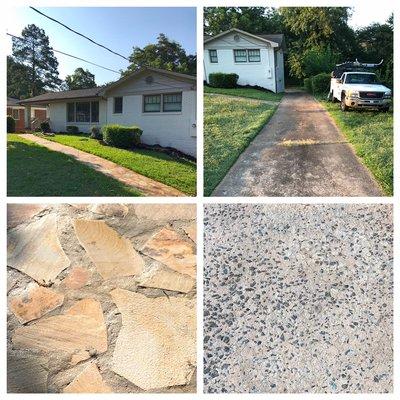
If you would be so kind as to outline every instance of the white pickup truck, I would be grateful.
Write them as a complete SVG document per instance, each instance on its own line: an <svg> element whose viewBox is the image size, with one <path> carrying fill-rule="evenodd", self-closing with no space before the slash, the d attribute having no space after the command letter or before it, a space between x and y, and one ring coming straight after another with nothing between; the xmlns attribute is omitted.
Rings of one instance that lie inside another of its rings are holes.
<svg viewBox="0 0 400 400"><path fill-rule="evenodd" d="M388 111L390 107L392 96L391 90L380 83L379 83L375 73L358 70L354 70L362 67L367 68L377 67L381 64L362 64L357 62L355 63L347 63L336 66L341 68L337 68L332 74L329 94L328 99L334 102L340 100L342 112L352 108L361 108L378 109L384 111ZM345 70L350 68L350 72Z"/></svg>

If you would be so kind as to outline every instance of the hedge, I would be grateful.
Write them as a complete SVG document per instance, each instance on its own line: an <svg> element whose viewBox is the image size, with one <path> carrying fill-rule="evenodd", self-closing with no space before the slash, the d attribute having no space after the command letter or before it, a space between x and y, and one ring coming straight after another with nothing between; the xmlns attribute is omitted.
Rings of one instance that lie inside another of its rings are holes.
<svg viewBox="0 0 400 400"><path fill-rule="evenodd" d="M99 127L97 126L93 126L91 129L91 133L90 137L94 139L101 140L103 139L103 136Z"/></svg>
<svg viewBox="0 0 400 400"><path fill-rule="evenodd" d="M140 144L140 138L143 131L139 127L135 126L131 126L111 125L112 124L103 126L102 130L103 138L104 142L109 145L115 147L129 149Z"/></svg>
<svg viewBox="0 0 400 400"><path fill-rule="evenodd" d="M78 134L79 132L79 128L77 126L73 126L69 125L70 126L66 126L66 132L70 134Z"/></svg>
<svg viewBox="0 0 400 400"><path fill-rule="evenodd" d="M15 120L12 116L8 115L7 118L7 133L14 133L16 128L16 124Z"/></svg>
<svg viewBox="0 0 400 400"><path fill-rule="evenodd" d="M307 92L312 93L312 82L311 78L305 78L304 81L304 87Z"/></svg>
<svg viewBox="0 0 400 400"><path fill-rule="evenodd" d="M237 74L233 73L225 74L227 73L212 73L210 74L209 75L209 82L210 86L220 88L234 88L237 86L237 82L239 77Z"/></svg>
<svg viewBox="0 0 400 400"><path fill-rule="evenodd" d="M312 90L313 94L322 94L327 93L329 92L331 77L332 76L328 73L320 73L320 74L313 76L311 79Z"/></svg>
<svg viewBox="0 0 400 400"><path fill-rule="evenodd" d="M42 121L40 124L40 128L41 132L45 133L49 133L51 129L50 126L49 122L47 121Z"/></svg>

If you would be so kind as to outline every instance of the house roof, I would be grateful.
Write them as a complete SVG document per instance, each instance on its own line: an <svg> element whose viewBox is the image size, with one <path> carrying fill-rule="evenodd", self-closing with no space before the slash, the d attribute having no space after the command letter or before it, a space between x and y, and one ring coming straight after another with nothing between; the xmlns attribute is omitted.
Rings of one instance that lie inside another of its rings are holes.
<svg viewBox="0 0 400 400"><path fill-rule="evenodd" d="M27 99L22 100L17 104L41 104L53 101L61 100L76 99L99 97L103 96L108 90L120 84L133 77L137 76L146 71L156 72L162 74L172 76L176 78L196 82L196 77L189 75L161 69L148 67L144 67L121 78L115 82L105 86L88 89L83 89L54 92L50 92Z"/></svg>
<svg viewBox="0 0 400 400"><path fill-rule="evenodd" d="M14 98L10 97L7 97L7 106L19 106L19 99Z"/></svg>
<svg viewBox="0 0 400 400"><path fill-rule="evenodd" d="M235 28L225 31L213 36L208 35L204 35L204 43L208 43L212 41L229 33L234 32L240 33L251 37L256 38L269 43L272 44L272 47L282 48L285 52L286 48L285 41L283 34L268 34L264 33L258 34L254 34Z"/></svg>

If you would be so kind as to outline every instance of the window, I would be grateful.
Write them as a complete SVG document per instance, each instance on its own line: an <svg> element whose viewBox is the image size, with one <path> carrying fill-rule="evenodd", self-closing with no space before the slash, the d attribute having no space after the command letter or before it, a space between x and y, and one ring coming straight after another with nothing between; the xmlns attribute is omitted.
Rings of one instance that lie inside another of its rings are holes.
<svg viewBox="0 0 400 400"><path fill-rule="evenodd" d="M248 61L251 62L259 62L261 61L260 56L260 50L258 49L249 49L248 52Z"/></svg>
<svg viewBox="0 0 400 400"><path fill-rule="evenodd" d="M12 115L14 119L15 120L19 120L20 110L18 109L12 109Z"/></svg>
<svg viewBox="0 0 400 400"><path fill-rule="evenodd" d="M209 55L211 64L212 63L218 63L218 61L217 50L209 50Z"/></svg>
<svg viewBox="0 0 400 400"><path fill-rule="evenodd" d="M234 60L236 63L247 62L247 51L245 50L236 50L235 48L234 53Z"/></svg>
<svg viewBox="0 0 400 400"><path fill-rule="evenodd" d="M119 114L123 112L123 97L114 97L114 112L115 114Z"/></svg>
<svg viewBox="0 0 400 400"><path fill-rule="evenodd" d="M99 101L93 101L91 102L75 102L67 103L67 122L87 123L94 122L99 122Z"/></svg>
<svg viewBox="0 0 400 400"><path fill-rule="evenodd" d="M161 95L145 95L144 98L144 112L160 112L161 110Z"/></svg>
<svg viewBox="0 0 400 400"><path fill-rule="evenodd" d="M165 112L182 111L182 94L180 93L174 93L170 94L164 94L163 97L163 111Z"/></svg>

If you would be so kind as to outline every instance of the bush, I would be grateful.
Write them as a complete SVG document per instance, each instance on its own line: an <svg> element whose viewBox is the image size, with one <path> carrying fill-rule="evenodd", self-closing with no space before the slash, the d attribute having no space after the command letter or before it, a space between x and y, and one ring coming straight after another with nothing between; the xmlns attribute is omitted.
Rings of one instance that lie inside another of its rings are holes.
<svg viewBox="0 0 400 400"><path fill-rule="evenodd" d="M76 126L66 126L66 132L70 134L78 134L79 132L79 128Z"/></svg>
<svg viewBox="0 0 400 400"><path fill-rule="evenodd" d="M305 78L304 81L304 87L307 92L312 93L312 83L311 78Z"/></svg>
<svg viewBox="0 0 400 400"><path fill-rule="evenodd" d="M51 129L50 126L49 122L47 121L42 121L40 124L40 128L41 132L45 133L49 133Z"/></svg>
<svg viewBox="0 0 400 400"><path fill-rule="evenodd" d="M16 128L16 124L15 120L12 116L8 115L7 118L7 133L14 133Z"/></svg>
<svg viewBox="0 0 400 400"><path fill-rule="evenodd" d="M239 77L237 74L233 73L225 74L227 73L213 73L209 74L209 82L210 86L214 87L223 88L234 88L237 86L237 82Z"/></svg>
<svg viewBox="0 0 400 400"><path fill-rule="evenodd" d="M327 93L329 92L331 76L329 73L320 73L320 74L313 76L311 79L312 90L313 94L322 94Z"/></svg>
<svg viewBox="0 0 400 400"><path fill-rule="evenodd" d="M104 142L111 146L122 148L129 149L140 144L140 138L143 131L139 127L135 126L108 125L107 125L102 128L103 138Z"/></svg>
<svg viewBox="0 0 400 400"><path fill-rule="evenodd" d="M94 139L101 140L103 139L103 136L99 127L95 126L94 125L91 129L91 133L90 137Z"/></svg>

